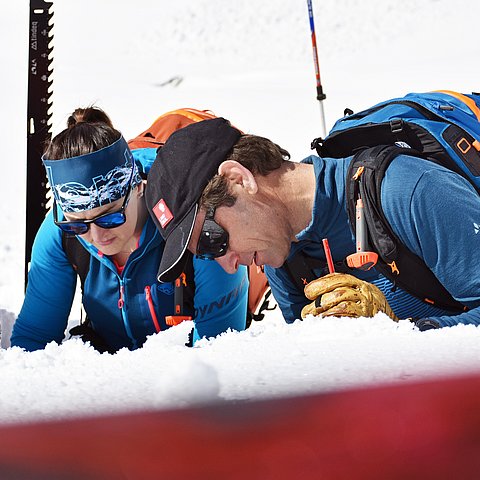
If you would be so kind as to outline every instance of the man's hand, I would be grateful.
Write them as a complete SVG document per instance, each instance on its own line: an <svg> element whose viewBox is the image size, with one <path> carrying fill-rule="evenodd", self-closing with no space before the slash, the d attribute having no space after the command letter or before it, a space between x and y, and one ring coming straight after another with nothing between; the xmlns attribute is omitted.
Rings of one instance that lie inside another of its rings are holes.
<svg viewBox="0 0 480 480"><path fill-rule="evenodd" d="M374 285L364 281L360 280L350 274L332 273L313 281L306 285L304 290L307 298L314 301L303 308L301 314L304 319L308 314L316 315L342 317L372 317L379 312L383 312L396 321L398 320L389 305L383 293Z"/></svg>

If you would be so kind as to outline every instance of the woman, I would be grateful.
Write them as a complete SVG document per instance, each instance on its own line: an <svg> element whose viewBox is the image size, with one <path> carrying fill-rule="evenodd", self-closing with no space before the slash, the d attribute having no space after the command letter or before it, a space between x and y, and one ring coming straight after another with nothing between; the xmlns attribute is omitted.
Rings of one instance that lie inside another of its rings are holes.
<svg viewBox="0 0 480 480"><path fill-rule="evenodd" d="M187 285L183 316L179 319L174 284L157 282L157 271L163 253L164 242L148 214L143 195L148 171L156 156L155 148L130 150L120 133L114 129L108 116L97 107L76 110L68 119L67 128L52 139L42 158L54 197L54 205L41 226L34 243L25 300L13 329L11 344L30 350L41 349L50 341L62 342L75 292L77 275L65 252L66 236L75 236L89 255L88 272L83 285L82 302L88 317L88 328L82 327L83 337L91 339L100 349L112 352L124 347L131 349L139 348L149 335L168 328L187 317L192 317L194 322L193 342L202 337L212 337L230 328L240 330L245 328L248 282L245 268L235 275L225 274L219 265L196 258L190 259L181 282ZM194 286L191 302L187 299Z"/></svg>

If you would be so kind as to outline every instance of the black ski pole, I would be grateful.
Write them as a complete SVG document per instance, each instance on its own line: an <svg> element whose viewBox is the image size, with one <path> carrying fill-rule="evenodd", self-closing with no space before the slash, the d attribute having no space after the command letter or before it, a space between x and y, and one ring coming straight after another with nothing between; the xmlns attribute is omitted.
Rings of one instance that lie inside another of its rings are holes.
<svg viewBox="0 0 480 480"><path fill-rule="evenodd" d="M307 0L311 33L311 37L313 53L313 57L316 79L317 99L320 105L321 125L321 135L324 139L326 135L326 131L325 116L324 111L323 102L326 98L321 82L317 48L315 31L313 11L312 0Z"/></svg>
<svg viewBox="0 0 480 480"><path fill-rule="evenodd" d="M25 255L25 290L27 283L29 266L34 238L47 212L47 182L41 159L45 142L50 136L52 103L51 98L52 75L53 69L51 68L53 47L52 22L53 13L51 8L54 3L41 0L30 0L29 46L27 119L27 163L26 194L26 232Z"/></svg>

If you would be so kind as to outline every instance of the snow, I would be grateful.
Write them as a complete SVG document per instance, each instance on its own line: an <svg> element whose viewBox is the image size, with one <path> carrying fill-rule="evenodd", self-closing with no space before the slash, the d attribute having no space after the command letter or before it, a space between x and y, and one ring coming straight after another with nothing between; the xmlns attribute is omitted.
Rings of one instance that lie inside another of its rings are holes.
<svg viewBox="0 0 480 480"><path fill-rule="evenodd" d="M0 423L158 408L177 408L220 399L233 400L285 396L415 380L477 371L480 358L480 328L463 326L421 333L405 320L397 324L380 314L372 319L310 319L287 326L277 309L246 332L228 332L213 340L203 340L194 348L184 347L189 327L186 323L150 338L142 349L101 355L77 340L67 340L61 345L51 344L43 351L28 353L8 346L9 332L23 301L25 179L28 1L18 0L3 5L1 36L4 71L1 81L3 114L1 118L3 199L0 205L0 321L2 326ZM228 118L244 131L267 136L289 150L296 161L309 154L309 142L319 134L319 107L317 103L306 1L240 0L231 3L218 0L150 0L124 1L64 0L55 3L53 134L63 129L69 113L77 106L95 104L105 109L127 138L142 131L162 112L185 106L208 109ZM402 1L313 0L322 79L327 97L325 108L328 128L347 106L355 111L387 98L415 91L446 89L465 91L478 90L476 23L480 9L478 2L458 0L453 11L449 0ZM79 320L79 308L72 309L72 322Z"/></svg>
<svg viewBox="0 0 480 480"><path fill-rule="evenodd" d="M468 371L480 359L480 329L473 326L461 326L442 331L418 332L407 320L396 324L380 313L375 319L309 319L288 325L279 317L256 323L245 332L227 332L212 340L203 340L194 348L184 347L190 327L186 322L161 334L150 337L142 349L133 352L123 349L114 355L100 354L76 339L69 340L59 346L51 342L43 351L26 353L17 347L2 351L0 369L2 381L2 395L0 401L0 421L7 422L44 418L56 418L157 408L179 408L213 401L270 398L372 385L384 382L415 380Z"/></svg>

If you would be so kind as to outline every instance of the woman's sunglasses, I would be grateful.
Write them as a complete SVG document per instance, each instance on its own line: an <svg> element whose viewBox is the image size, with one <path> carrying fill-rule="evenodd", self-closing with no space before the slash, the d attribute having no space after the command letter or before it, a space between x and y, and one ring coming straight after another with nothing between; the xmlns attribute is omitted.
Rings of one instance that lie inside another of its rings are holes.
<svg viewBox="0 0 480 480"><path fill-rule="evenodd" d="M58 218L56 202L53 203L53 213L54 223L63 231L68 235L81 235L87 233L92 223L103 229L109 229L116 228L122 225L126 222L126 217L125 210L129 201L132 189L131 183L130 182L121 208L115 212L109 212L89 220L67 221L59 221Z"/></svg>
<svg viewBox="0 0 480 480"><path fill-rule="evenodd" d="M202 259L207 260L212 260L224 256L227 252L229 240L229 234L219 225L214 220L215 208L211 208L207 211L197 245L197 256Z"/></svg>

